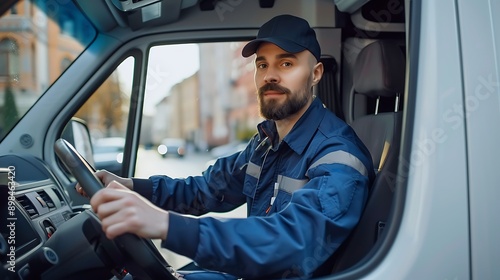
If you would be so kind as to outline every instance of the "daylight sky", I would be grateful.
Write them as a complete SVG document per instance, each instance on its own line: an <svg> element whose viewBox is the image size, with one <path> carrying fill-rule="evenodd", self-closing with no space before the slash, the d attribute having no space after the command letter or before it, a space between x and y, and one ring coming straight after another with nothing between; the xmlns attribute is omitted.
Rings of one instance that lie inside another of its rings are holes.
<svg viewBox="0 0 500 280"><path fill-rule="evenodd" d="M199 49L197 44L185 44L183 45L176 45L156 46L151 49L148 65L148 76L146 84L146 97L144 111L147 114L155 114L155 105L163 98L167 95L171 87L192 75L199 69ZM119 66L120 79L125 92L130 92L130 81L123 77L130 77L133 69L133 60L129 59Z"/></svg>

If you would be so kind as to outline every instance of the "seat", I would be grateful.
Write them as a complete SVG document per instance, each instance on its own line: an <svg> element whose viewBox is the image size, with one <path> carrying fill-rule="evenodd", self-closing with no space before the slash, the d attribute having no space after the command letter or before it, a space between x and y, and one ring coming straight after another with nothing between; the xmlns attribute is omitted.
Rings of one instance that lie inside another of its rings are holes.
<svg viewBox="0 0 500 280"><path fill-rule="evenodd" d="M397 44L387 41L376 41L362 49L356 60L353 76L353 85L350 98L351 115L355 96L363 95L375 100L375 107L372 113L354 119L351 125L370 151L377 175L370 189L368 200L366 206L358 224L347 239L339 248L327 264L333 272L343 271L359 262L374 246L379 238L386 223L391 207L395 187L399 153L402 121L402 112L398 109L401 102L401 95L404 91L405 75L405 58L401 49ZM388 112L379 112L380 99L386 100L392 100L391 105L393 109Z"/></svg>
<svg viewBox="0 0 500 280"><path fill-rule="evenodd" d="M404 91L405 73L405 59L400 47L396 44L389 41L376 41L362 49L357 58L353 72L353 84L349 99L349 105L352 122L351 125L357 134L367 147L372 156L373 163L376 173L381 170L391 145L394 141L396 129L395 124L397 118L401 116L399 105L401 102L401 95ZM372 100L375 100L375 107L373 113L356 118L354 115L354 100L358 95L363 95ZM381 100L384 100L394 106L392 112L380 112Z"/></svg>
<svg viewBox="0 0 500 280"><path fill-rule="evenodd" d="M316 94L317 96L329 110L331 110L335 115L344 120L344 115L342 105L342 95L340 90L338 90L336 78L337 77L338 65L336 60L333 56L327 55L322 55L320 62L322 62L324 69L323 75L321 79L317 85L317 90Z"/></svg>

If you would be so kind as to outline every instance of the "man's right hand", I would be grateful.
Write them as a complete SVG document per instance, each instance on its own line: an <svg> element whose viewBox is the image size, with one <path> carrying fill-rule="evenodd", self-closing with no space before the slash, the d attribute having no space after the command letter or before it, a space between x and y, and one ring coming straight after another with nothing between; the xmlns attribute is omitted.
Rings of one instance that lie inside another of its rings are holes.
<svg viewBox="0 0 500 280"><path fill-rule="evenodd" d="M106 188L111 181L116 181L131 190L133 190L133 182L131 178L126 178L120 177L116 175L105 170L100 170L95 173L95 174L103 184ZM76 191L81 195L85 197L89 197L87 195L79 183L77 183L75 187Z"/></svg>

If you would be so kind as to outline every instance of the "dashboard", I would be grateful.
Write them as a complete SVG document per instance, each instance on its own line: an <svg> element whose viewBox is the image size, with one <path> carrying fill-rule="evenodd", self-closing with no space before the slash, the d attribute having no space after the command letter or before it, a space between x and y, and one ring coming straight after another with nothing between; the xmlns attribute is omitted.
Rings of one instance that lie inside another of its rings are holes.
<svg viewBox="0 0 500 280"><path fill-rule="evenodd" d="M133 275L139 279L177 279L175 271L164 259L150 240L140 238L134 235L125 234L112 240L106 238L99 219L95 213L85 206L73 207L66 190L42 160L29 155L0 155L0 216L2 223L0 230L0 280L13 279L29 280L34 279L48 280L65 279L126 279Z"/></svg>
<svg viewBox="0 0 500 280"><path fill-rule="evenodd" d="M7 272L9 276L16 275L14 279L33 279L52 265L58 262L58 256L53 250L43 245L54 235L61 225L79 213L74 211L68 198L69 196L46 165L39 159L32 156L5 155L0 157L0 199L1 203L0 216L3 225L0 229L0 259L3 266L3 272Z"/></svg>

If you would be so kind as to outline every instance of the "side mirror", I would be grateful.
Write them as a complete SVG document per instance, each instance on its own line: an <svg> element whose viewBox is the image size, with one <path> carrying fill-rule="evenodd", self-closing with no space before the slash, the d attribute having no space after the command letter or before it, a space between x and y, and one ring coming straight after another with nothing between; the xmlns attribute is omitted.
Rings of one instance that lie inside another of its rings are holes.
<svg viewBox="0 0 500 280"><path fill-rule="evenodd" d="M92 142L91 143L90 133L86 124L84 120L77 118L73 117L68 123L64 129L61 137L70 143L84 158L90 165L94 167L95 163L93 155Z"/></svg>

